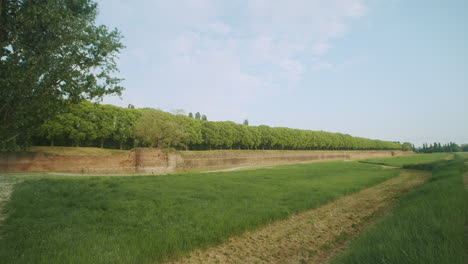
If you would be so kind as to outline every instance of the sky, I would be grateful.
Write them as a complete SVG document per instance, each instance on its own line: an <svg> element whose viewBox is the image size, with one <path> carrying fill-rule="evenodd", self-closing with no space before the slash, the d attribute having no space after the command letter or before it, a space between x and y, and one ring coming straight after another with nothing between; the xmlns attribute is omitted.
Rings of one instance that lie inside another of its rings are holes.
<svg viewBox="0 0 468 264"><path fill-rule="evenodd" d="M426 142L455 142L461 144L468 142L468 0L212 0L141 0L137 1L117 0L97 0L100 12L96 23L119 29L124 37L122 41L126 47L119 56L118 65L125 89L121 97L107 96L103 102L121 106L150 107L170 111L178 109L205 114L212 121L229 120L239 123L248 118L250 125L264 125L336 132L374 139L415 143L417 147Z"/></svg>

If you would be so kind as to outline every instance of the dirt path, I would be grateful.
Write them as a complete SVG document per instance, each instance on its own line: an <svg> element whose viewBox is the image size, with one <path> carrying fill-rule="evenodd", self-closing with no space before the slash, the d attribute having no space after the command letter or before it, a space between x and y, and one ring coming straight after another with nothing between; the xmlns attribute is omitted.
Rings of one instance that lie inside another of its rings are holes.
<svg viewBox="0 0 468 264"><path fill-rule="evenodd" d="M402 170L401 175L375 186L345 197L340 198L319 208L302 213L285 220L271 224L254 232L248 232L240 236L232 238L225 244L205 250L199 250L192 252L189 256L174 263L317 263L321 263L344 248L346 242L363 230L376 216L382 213L391 206L397 197L423 183L430 176L429 172L410 171Z"/></svg>

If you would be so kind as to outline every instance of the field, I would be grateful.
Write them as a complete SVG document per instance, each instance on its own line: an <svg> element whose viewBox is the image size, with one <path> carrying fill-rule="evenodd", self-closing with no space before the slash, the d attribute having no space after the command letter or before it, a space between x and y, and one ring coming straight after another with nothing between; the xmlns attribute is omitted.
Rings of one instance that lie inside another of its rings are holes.
<svg viewBox="0 0 468 264"><path fill-rule="evenodd" d="M8 216L0 225L0 259L5 263L159 263L178 259L198 249L202 250L215 246L247 231L254 231L266 225L321 206L342 197L399 176L400 170L386 168L380 165L356 162L325 162L216 173L188 173L156 176L94 177L75 176L71 177L32 174L22 178L15 174L9 174L1 177L17 182L3 213ZM423 239L435 239L439 244L444 256L459 250L458 238L464 234L459 230L460 212L460 188L459 165L464 163L458 158L440 164L431 180L420 188L403 197L394 212L384 217L360 238L351 244L350 254L337 259L337 263L348 263L352 252L360 252L357 245L376 242L365 237L379 236L387 228L390 236L407 232L427 233ZM423 155L367 160L394 166L426 163L451 157L444 154ZM386 239L384 250L393 256L400 247ZM402 262L375 262L372 256L357 255L356 259L373 261L360 263L406 263ZM414 223L404 232L405 224L393 228L391 222L403 223L404 218ZM427 226L416 224L422 219L431 219ZM399 243L418 243L410 237L409 241L395 240ZM431 233L432 224L444 227ZM447 224L447 216L455 222L451 228ZM416 256L422 252L418 249L408 252ZM448 238L456 238L453 243L444 244ZM429 251L438 252L439 248L427 247ZM403 219L392 220L394 216L401 214ZM452 254L451 260L458 260L459 255ZM425 240L419 246L425 249ZM431 227L421 231L417 228ZM447 250L449 246L453 247L453 251ZM439 219L439 211L444 218ZM410 211L409 216L402 211ZM376 257L383 252L376 252ZM342 240L339 236L336 241Z"/></svg>
<svg viewBox="0 0 468 264"><path fill-rule="evenodd" d="M399 167L404 167L405 165L426 164L435 162L440 160L452 158L453 154L443 153L433 153L431 154L419 154L408 156L402 156L390 157L380 158L366 159L361 161L364 162Z"/></svg>
<svg viewBox="0 0 468 264"><path fill-rule="evenodd" d="M467 193L464 188L462 175L466 169L462 156L458 156L453 160L439 161L433 167L431 180L420 188L402 197L397 207L389 214L378 220L376 224L366 231L362 236L351 243L349 249L345 253L334 260L332 264L345 263L405 263L412 264L445 263L449 264L466 263L467 257L464 242L464 235L465 213L467 209L466 197Z"/></svg>

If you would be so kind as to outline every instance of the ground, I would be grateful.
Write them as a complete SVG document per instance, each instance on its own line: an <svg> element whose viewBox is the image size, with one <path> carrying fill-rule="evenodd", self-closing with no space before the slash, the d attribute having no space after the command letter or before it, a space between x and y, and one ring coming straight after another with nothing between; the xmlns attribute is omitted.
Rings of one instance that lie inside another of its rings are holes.
<svg viewBox="0 0 468 264"><path fill-rule="evenodd" d="M249 232L237 237L232 238L225 244L205 250L198 250L183 259L172 263L319 263L340 250L346 241L355 236L365 227L369 224L374 217L380 214L392 205L395 198L421 184L429 177L430 173L414 171L403 170L400 176L354 194L343 197L319 208L301 213L288 219L271 224L254 232Z"/></svg>

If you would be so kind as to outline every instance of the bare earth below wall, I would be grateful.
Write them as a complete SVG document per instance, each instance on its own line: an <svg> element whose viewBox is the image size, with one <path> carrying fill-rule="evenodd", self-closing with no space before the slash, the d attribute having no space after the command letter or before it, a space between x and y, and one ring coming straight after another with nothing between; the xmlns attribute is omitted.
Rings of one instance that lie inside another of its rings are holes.
<svg viewBox="0 0 468 264"><path fill-rule="evenodd" d="M23 172L46 171L81 173L134 173L157 174L188 170L212 169L239 166L271 165L321 161L362 159L366 158L411 155L415 153L409 151L405 152L401 151L267 151L199 151L165 152L158 149L136 149L129 151L125 151L109 155L60 155L55 153L41 152L22 152L0 153L0 172Z"/></svg>

